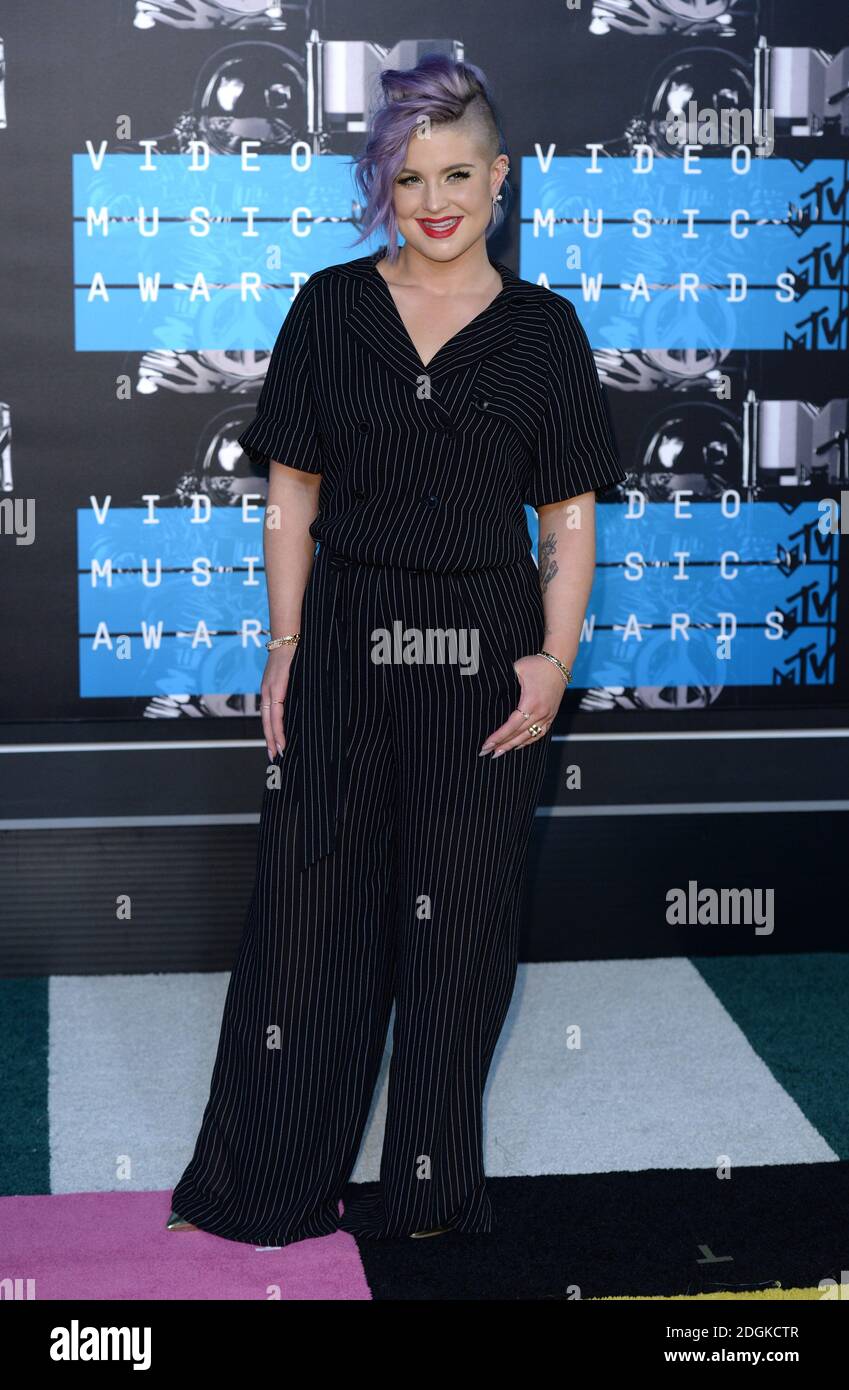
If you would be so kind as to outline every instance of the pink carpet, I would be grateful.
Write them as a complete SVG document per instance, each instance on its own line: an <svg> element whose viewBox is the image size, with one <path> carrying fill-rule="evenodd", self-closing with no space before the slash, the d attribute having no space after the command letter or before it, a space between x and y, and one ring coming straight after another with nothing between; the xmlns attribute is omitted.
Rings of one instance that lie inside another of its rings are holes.
<svg viewBox="0 0 849 1390"><path fill-rule="evenodd" d="M33 1280L37 1300L311 1300L367 1300L371 1298L354 1238L341 1231L280 1249L267 1249L223 1239L204 1232L168 1232L164 1226L170 1212L169 1192L112 1192L0 1197L0 1277L22 1281L24 1298L28 1280Z"/></svg>

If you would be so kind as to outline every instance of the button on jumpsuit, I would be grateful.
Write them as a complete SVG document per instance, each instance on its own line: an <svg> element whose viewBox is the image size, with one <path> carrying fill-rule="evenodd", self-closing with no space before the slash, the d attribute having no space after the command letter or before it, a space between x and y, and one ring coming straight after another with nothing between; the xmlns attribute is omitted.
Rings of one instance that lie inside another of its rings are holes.
<svg viewBox="0 0 849 1390"><path fill-rule="evenodd" d="M377 264L381 251L313 273L290 304L270 359L255 418L239 437L245 452L264 468L272 459L321 476L318 513L309 533L319 544L307 582L283 715L286 743L263 795L255 886L229 986L208 1100L192 1157L172 1194L172 1208L185 1219L224 1238L277 1246L343 1229L363 1238L388 1238L445 1225L466 1233L491 1231L495 1222L483 1169L482 1108L485 1083L516 980L521 883L550 735L496 758L478 755L483 740L516 709L521 688L512 663L544 646L544 610L525 511L624 481L589 343L571 302L496 263L503 291L423 366ZM384 1140L378 1190L339 1205L358 1156L395 1003Z"/></svg>

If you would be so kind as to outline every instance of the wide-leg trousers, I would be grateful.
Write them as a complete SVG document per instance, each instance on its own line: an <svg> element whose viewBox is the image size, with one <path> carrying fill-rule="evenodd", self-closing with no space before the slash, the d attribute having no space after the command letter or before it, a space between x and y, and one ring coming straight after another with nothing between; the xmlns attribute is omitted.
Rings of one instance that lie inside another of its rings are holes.
<svg viewBox="0 0 849 1390"><path fill-rule="evenodd" d="M512 662L542 647L545 615L533 557L505 567L448 573L369 565L349 560L320 544L305 591L299 645L293 658L283 713L286 745L269 769L262 805L255 885L226 998L209 1095L192 1158L172 1193L172 1206L183 1218L224 1238L277 1246L343 1229L378 1240L444 1225L469 1233L492 1231L494 1218L483 1170L483 1090L515 985L521 895L529 841L551 733L495 759L479 747L518 705L520 686ZM360 1149L395 1004L379 1190L338 1208ZM305 866L305 833L330 782L316 783L316 767L335 738L343 766L332 768L333 843ZM328 693L337 700L343 726L328 730Z"/></svg>

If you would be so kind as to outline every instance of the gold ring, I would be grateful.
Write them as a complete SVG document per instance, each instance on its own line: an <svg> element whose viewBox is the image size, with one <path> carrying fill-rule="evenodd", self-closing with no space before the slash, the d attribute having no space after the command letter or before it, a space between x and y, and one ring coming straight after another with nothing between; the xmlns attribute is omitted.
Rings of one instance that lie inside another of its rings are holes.
<svg viewBox="0 0 849 1390"><path fill-rule="evenodd" d="M517 707L517 712L519 712L525 720L526 719L530 717L523 711Z"/></svg>
<svg viewBox="0 0 849 1390"><path fill-rule="evenodd" d="M529 725L528 732L531 736L535 737L542 732L543 726L537 723Z"/></svg>

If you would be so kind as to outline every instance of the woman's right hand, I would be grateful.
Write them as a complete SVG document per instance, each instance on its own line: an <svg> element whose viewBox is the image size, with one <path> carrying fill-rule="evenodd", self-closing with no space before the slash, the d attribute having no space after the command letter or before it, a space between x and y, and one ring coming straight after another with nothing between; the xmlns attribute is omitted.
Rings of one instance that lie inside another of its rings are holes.
<svg viewBox="0 0 849 1390"><path fill-rule="evenodd" d="M288 687L290 666L298 644L287 644L269 652L261 687L261 710L263 730L269 758L272 762L278 752L282 754L285 747L283 716L284 704Z"/></svg>

